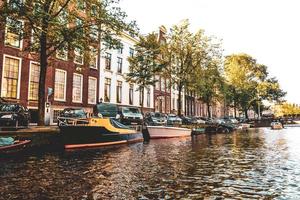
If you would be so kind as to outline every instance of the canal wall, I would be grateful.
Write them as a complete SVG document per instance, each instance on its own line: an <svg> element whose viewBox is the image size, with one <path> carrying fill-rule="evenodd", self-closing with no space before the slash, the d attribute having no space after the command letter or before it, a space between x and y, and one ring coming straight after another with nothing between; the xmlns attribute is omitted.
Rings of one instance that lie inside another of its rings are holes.
<svg viewBox="0 0 300 200"><path fill-rule="evenodd" d="M2 129L0 132L0 137L12 137L16 140L31 140L31 143L28 145L31 147L36 147L57 145L61 144L60 136L59 132L59 128L55 126L49 126L41 127L35 126L37 127L32 127L28 128L15 130L11 129Z"/></svg>

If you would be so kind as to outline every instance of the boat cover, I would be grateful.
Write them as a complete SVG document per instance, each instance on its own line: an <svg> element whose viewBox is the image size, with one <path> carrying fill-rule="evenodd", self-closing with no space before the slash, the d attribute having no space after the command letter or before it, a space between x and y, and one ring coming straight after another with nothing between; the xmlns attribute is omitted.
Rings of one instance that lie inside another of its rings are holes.
<svg viewBox="0 0 300 200"><path fill-rule="evenodd" d="M14 138L10 137L0 137L0 147L3 146L11 145L14 144Z"/></svg>

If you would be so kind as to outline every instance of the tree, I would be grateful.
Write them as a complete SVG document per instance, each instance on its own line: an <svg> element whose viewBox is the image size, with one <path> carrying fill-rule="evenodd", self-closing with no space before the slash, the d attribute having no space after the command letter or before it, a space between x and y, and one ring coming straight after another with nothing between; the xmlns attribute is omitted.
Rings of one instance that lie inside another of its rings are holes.
<svg viewBox="0 0 300 200"><path fill-rule="evenodd" d="M0 17L2 22L10 22L10 28L22 33L20 36L26 39L33 37L34 42L25 49L39 60L40 64L40 71L38 97L39 117L38 124L43 126L44 122L45 102L47 92L45 86L45 81L47 74L47 67L51 58L57 51L66 50L72 50L76 49L82 52L86 52L87 57L89 57L89 45L94 45L95 48L99 50L100 41L105 41L112 47L120 47L120 42L114 37L124 31L134 32L136 27L134 22L126 22L126 14L118 6L119 0L33 0L29 1L15 0L3 1L1 8L1 12ZM26 26L22 27L15 23L19 19L24 21Z"/></svg>
<svg viewBox="0 0 300 200"><path fill-rule="evenodd" d="M196 65L194 57L195 58L199 52L198 52L201 48L201 40L203 36L203 31L201 30L195 34L191 33L189 30L189 24L188 20L184 20L179 24L172 27L166 37L166 42L162 48L162 57L165 63L167 70L166 70L170 75L172 84L176 85L178 89L178 115L181 116L182 102L182 96L183 88L188 88L191 83L191 76L194 71L194 68Z"/></svg>
<svg viewBox="0 0 300 200"><path fill-rule="evenodd" d="M154 85L156 81L155 78L155 74L161 71L163 65L162 65L160 61L161 55L161 51L160 44L157 38L158 38L157 34L151 33L146 36L140 36L139 41L135 46L135 52L134 56L128 59L129 63L129 73L126 74L126 80L130 82L134 83L138 85L142 95L141 98L141 110L143 113L144 97L144 90L150 86Z"/></svg>
<svg viewBox="0 0 300 200"><path fill-rule="evenodd" d="M196 92L197 96L206 104L207 108L208 116L212 118L211 107L213 100L220 100L222 96L224 88L223 79L221 72L222 64L222 51L220 43L215 40L211 37L202 37L201 44L198 48L197 52L197 56L195 58L195 71L192 75L193 79L193 87Z"/></svg>
<svg viewBox="0 0 300 200"><path fill-rule="evenodd" d="M255 104L257 105L259 110L261 104L263 100L276 101L280 101L284 97L285 93L281 90L277 80L274 78L269 78L269 74L267 70L267 66L257 63L257 61L249 55L245 54L232 54L234 55L227 56L224 63L226 79L231 88L231 93L233 96L233 101L235 109L239 106L245 114L245 117L248 118L247 111L252 107L257 107L252 105ZM258 111L260 116L261 111Z"/></svg>

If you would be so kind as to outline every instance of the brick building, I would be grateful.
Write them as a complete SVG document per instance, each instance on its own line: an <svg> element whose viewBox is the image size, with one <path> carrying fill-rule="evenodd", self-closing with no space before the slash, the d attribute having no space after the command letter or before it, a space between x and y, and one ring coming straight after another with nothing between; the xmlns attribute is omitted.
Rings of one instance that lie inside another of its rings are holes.
<svg viewBox="0 0 300 200"><path fill-rule="evenodd" d="M99 94L98 90L99 80L99 56L98 54L99 44L94 44L90 46L90 58L88 63L84 56L84 53L76 48L72 50L61 49L48 60L48 64L45 88L45 93L50 96L48 100L51 106L47 109L50 116L51 123L55 123L56 117L59 111L67 107L82 107L88 112L92 112L92 107L97 103ZM10 28L11 19L7 19L5 23L1 23L0 32L0 75L1 79L0 84L1 97L9 102L19 103L29 108L31 111L32 122L36 122L37 118L38 102L38 89L40 69L38 60L39 54L28 51L27 47L33 43L33 37L21 38L20 33ZM13 23L18 22L24 31L30 31L28 26L24 21L18 20Z"/></svg>

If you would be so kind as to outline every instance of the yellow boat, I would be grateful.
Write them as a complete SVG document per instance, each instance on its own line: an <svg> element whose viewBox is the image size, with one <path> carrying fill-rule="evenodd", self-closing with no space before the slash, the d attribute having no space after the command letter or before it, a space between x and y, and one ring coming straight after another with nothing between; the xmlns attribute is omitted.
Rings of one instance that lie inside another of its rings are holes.
<svg viewBox="0 0 300 200"><path fill-rule="evenodd" d="M58 118L60 126L59 126L63 141L66 149L82 148L97 147L103 147L115 145L125 144L143 141L143 134L126 126L115 120L110 118L101 118L91 117L93 118L82 119Z"/></svg>

